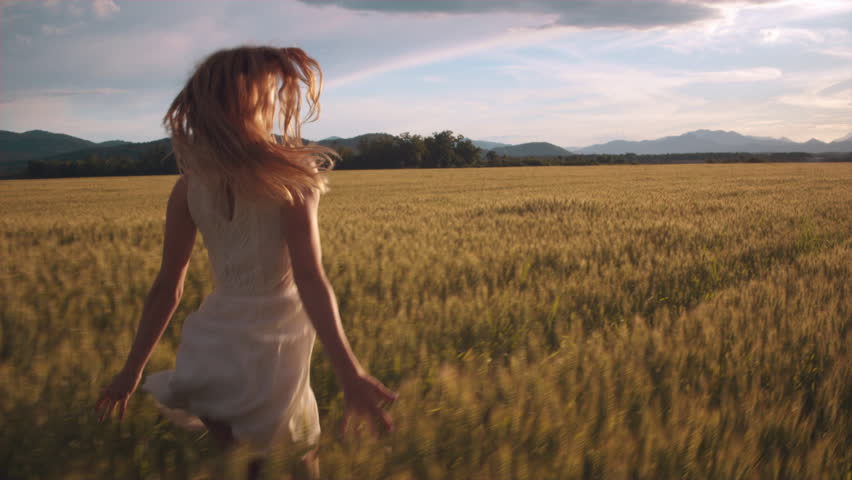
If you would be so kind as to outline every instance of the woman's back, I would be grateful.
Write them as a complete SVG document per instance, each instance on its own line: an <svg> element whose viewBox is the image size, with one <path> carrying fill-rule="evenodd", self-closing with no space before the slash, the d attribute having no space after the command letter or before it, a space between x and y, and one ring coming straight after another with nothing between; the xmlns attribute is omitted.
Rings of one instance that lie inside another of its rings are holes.
<svg viewBox="0 0 852 480"><path fill-rule="evenodd" d="M162 265L145 303L139 328L124 368L102 394L96 407L107 417L117 405L122 414L161 335L178 306L197 233L200 229L208 251L216 287L193 313L184 318L174 369L149 374L141 388L151 393L167 416L185 427L207 426L224 450L236 443L247 443L263 455L278 441L315 446L320 432L317 403L310 385L310 357L317 334L342 385L346 404L341 433L353 415L368 415L390 430L394 427L383 406L397 397L360 366L344 334L334 294L323 269L317 215L320 194L325 191L325 171L333 166L334 151L324 146L302 144L300 130L303 83L309 120L318 117L321 74L318 63L300 49L250 46L215 52L200 64L170 106L164 120L180 170L186 172L175 184L167 206ZM304 456L305 467L317 477L318 464L315 454ZM233 189L203 182L203 178L225 178ZM275 117L279 119L280 135L272 135ZM271 200L249 200L255 196Z"/></svg>
<svg viewBox="0 0 852 480"><path fill-rule="evenodd" d="M184 319L175 369L150 374L142 387L153 394L164 414L179 425L189 428L200 426L200 418L207 418L226 423L236 440L250 442L258 452L266 452L275 440L311 444L316 442L320 429L316 400L309 383L310 360L316 333L304 308L293 276L284 234L281 206L271 201L254 201L240 197L229 199L228 190L212 188L198 178L186 175L186 206L206 245L214 276L215 288L194 312Z"/></svg>
<svg viewBox="0 0 852 480"><path fill-rule="evenodd" d="M251 296L276 295L289 290L293 283L288 249L285 243L280 206L271 201L260 201L230 197L225 189L214 188L192 176L188 176L188 204L191 215L203 237L213 272L216 293L224 295Z"/></svg>

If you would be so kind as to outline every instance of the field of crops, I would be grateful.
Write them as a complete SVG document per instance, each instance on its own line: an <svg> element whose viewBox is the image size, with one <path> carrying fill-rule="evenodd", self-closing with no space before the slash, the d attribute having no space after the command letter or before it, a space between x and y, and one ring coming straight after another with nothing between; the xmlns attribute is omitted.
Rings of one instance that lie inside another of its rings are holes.
<svg viewBox="0 0 852 480"><path fill-rule="evenodd" d="M763 164L759 165L624 166L334 172L320 209L325 261L354 350L371 372L401 394L393 409L398 431L379 440L367 435L338 442L334 434L342 405L341 393L320 347L315 352L312 374L325 432L320 449L323 479L486 479L769 478L844 479L852 472L852 164ZM92 410L99 390L124 363L147 292L159 266L165 202L175 177L0 181L0 479L204 479L239 460L221 461L209 437L180 430L161 418L148 394L136 393L123 423L99 424ZM181 305L146 371L172 368L182 320L213 287L202 241L198 240Z"/></svg>

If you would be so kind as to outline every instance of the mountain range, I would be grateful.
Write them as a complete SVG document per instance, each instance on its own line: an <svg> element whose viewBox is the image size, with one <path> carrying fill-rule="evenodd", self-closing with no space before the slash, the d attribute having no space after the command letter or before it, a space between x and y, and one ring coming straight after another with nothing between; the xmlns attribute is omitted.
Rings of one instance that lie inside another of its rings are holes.
<svg viewBox="0 0 852 480"><path fill-rule="evenodd" d="M594 145L579 149L576 153L585 154L620 154L624 153L647 154L686 153L717 153L728 152L761 153L797 152L816 153L841 152L852 152L852 134L846 136L828 143L813 139L800 143L784 138L746 136L733 131L709 130L696 130L677 136L670 136L654 140L638 141L615 140L607 143Z"/></svg>
<svg viewBox="0 0 852 480"><path fill-rule="evenodd" d="M492 150L497 154L512 157L535 157L562 156L574 154L620 154L713 153L732 152L755 153L796 152L815 153L852 152L852 134L828 143L814 139L800 143L784 138L746 136L732 131L710 130L698 130L654 140L634 141L619 140L578 148L565 148L546 142L535 142L512 145L498 142L474 140L473 143L485 151ZM37 130L20 133L0 130L0 173L23 169L29 159L42 159L52 161L73 161L87 158L94 153L102 157L115 157L124 156L134 158L159 143L168 148L170 141L166 138L149 142L136 143L117 140L98 143L68 135ZM349 138L330 137L317 142L326 146L357 148L359 141L391 135L383 133L371 133Z"/></svg>
<svg viewBox="0 0 852 480"><path fill-rule="evenodd" d="M0 159L3 163L10 162L24 161L29 159L45 157L61 153L93 147L102 148L131 143L126 141L115 140L98 143L68 135L49 132L41 130L34 130L21 133L0 130Z"/></svg>
<svg viewBox="0 0 852 480"><path fill-rule="evenodd" d="M828 143L813 139L803 142L795 142L786 138L746 136L733 131L709 130L702 129L685 133L677 136L670 136L654 140L635 141L617 140L585 147L562 147L546 142L534 142L515 145L499 144L493 142L473 141L480 148L511 157L536 156L554 156L576 154L624 154L628 153L645 154L720 153L734 152L747 153L770 153L793 152L818 153L841 152L852 152L852 133L846 136Z"/></svg>

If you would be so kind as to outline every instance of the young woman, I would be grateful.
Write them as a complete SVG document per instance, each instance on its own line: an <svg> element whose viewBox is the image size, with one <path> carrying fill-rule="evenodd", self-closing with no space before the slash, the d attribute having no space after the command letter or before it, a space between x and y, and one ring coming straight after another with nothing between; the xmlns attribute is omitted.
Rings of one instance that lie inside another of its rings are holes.
<svg viewBox="0 0 852 480"><path fill-rule="evenodd" d="M353 415L365 415L392 431L392 420L384 409L397 396L364 370L352 352L343 330L335 297L323 270L317 216L319 199L327 184L323 172L333 166L333 151L317 145L302 145L300 134L301 85L305 85L306 121L318 118L321 71L317 62L297 48L242 47L213 53L199 65L164 117L181 172L167 204L162 265L146 300L138 331L123 369L103 391L96 407L104 420L117 408L120 419L141 378L145 365L179 303L197 229L201 231L213 270L215 289L184 322L174 370L150 374L141 388L151 393L164 413L183 427L205 427L225 450L244 442L260 455L281 441L295 446L316 445L319 434L317 404L309 382L310 357L317 334L343 387L346 406L341 433ZM318 459L314 450L302 459L309 475L318 476ZM274 117L278 117L281 135L273 135ZM257 463L249 476L257 475Z"/></svg>

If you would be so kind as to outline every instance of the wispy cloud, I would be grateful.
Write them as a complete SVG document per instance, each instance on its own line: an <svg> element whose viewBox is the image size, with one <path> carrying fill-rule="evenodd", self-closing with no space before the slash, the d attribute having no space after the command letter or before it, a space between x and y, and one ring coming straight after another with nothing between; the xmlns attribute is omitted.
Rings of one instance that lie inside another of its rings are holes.
<svg viewBox="0 0 852 480"><path fill-rule="evenodd" d="M782 71L776 68L768 67L754 67L754 68L723 71L693 72L684 72L679 74L675 73L673 77L681 80L685 83L692 82L723 83L757 82L778 79L783 76Z"/></svg>
<svg viewBox="0 0 852 480"><path fill-rule="evenodd" d="M160 124L163 108L156 108L154 112L148 107L157 101L149 96L135 100L130 92L120 89L99 88L86 90L59 90L33 91L26 95L4 95L0 100L0 117L2 128L14 131L24 131L38 129L69 134L91 140L100 141L112 139L120 139L132 141L147 141L164 136L164 132ZM86 105L103 104L111 104L116 101L107 98L112 96L121 97L116 105L117 109L97 112L91 110L81 114Z"/></svg>
<svg viewBox="0 0 852 480"><path fill-rule="evenodd" d="M821 43L825 40L824 36L817 32L811 30L799 28L769 28L760 30L760 42L768 44L784 44L805 42L810 43Z"/></svg>
<svg viewBox="0 0 852 480"><path fill-rule="evenodd" d="M92 0L92 7L93 11L98 18L106 18L120 11L120 7L112 0Z"/></svg>
<svg viewBox="0 0 852 480"><path fill-rule="evenodd" d="M0 12L3 12L8 9L22 3L22 0L0 0Z"/></svg>
<svg viewBox="0 0 852 480"><path fill-rule="evenodd" d="M852 130L849 60L852 56L852 3L847 0L641 0L408 1L288 0L276 2L152 2L113 0L45 0L26 2L0 0L2 65L2 129L47 128L97 140L120 138L144 140L162 136L160 118L196 62L216 49L249 43L300 46L320 61L326 75L322 121L305 126L312 138L377 131L429 133L447 128L472 137L498 137L512 141L542 140L565 145L582 145L616 138L647 139L699 128L720 128L765 136L836 138Z"/></svg>
<svg viewBox="0 0 852 480"><path fill-rule="evenodd" d="M68 33L75 29L79 28L85 25L83 22L78 22L71 24L61 26L46 24L42 24L40 28L41 33L45 35L51 36L56 35L63 35Z"/></svg>
<svg viewBox="0 0 852 480"><path fill-rule="evenodd" d="M798 95L785 95L778 98L779 102L784 104L803 107L836 110L847 110L852 108L852 100L847 96L842 98L834 96L823 96L815 94L800 94Z"/></svg>
<svg viewBox="0 0 852 480"><path fill-rule="evenodd" d="M129 93L128 89L108 88L98 88L72 89L51 89L29 90L21 90L11 93L4 93L2 98L6 101L15 100L49 97L65 97L88 96L104 96Z"/></svg>
<svg viewBox="0 0 852 480"><path fill-rule="evenodd" d="M76 17L80 17L84 16L86 11L82 5L80 5L79 1L75 0L76 1L71 1L67 2L68 8L69 13Z"/></svg>
<svg viewBox="0 0 852 480"><path fill-rule="evenodd" d="M848 49L834 48L827 49L819 50L820 54L838 57L852 59L852 48Z"/></svg>
<svg viewBox="0 0 852 480"><path fill-rule="evenodd" d="M28 35L24 35L15 33L14 36L15 40L20 44L24 45L28 45L27 46L32 44L32 37Z"/></svg>
<svg viewBox="0 0 852 480"><path fill-rule="evenodd" d="M553 27L545 29L514 29L483 40L477 40L463 45L415 52L408 55L387 60L331 80L327 83L327 87L332 88L340 87L381 74L430 64L509 46L517 48L527 45L540 43L555 39L570 33L573 29L562 27Z"/></svg>
<svg viewBox="0 0 852 480"><path fill-rule="evenodd" d="M831 85L819 91L819 95L835 95L843 93L845 91L849 91L849 93L852 93L852 76L850 78L837 83ZM852 98L851 94L849 98Z"/></svg>
<svg viewBox="0 0 852 480"><path fill-rule="evenodd" d="M844 71L840 70L831 77L823 79L816 79L805 84L806 80L799 80L803 83L803 87L792 93L778 97L777 101L783 104L813 109L835 110L842 114L845 113L847 119L852 119L852 115L848 114L852 111L852 71L848 70Z"/></svg>
<svg viewBox="0 0 852 480"><path fill-rule="evenodd" d="M302 0L311 5L331 5L345 9L395 14L478 14L500 12L546 14L551 16L550 22L557 25L587 28L608 27L648 28L686 24L715 17L719 14L716 9L702 2L677 0L646 0L639 2L624 2L583 0L561 1L537 0L514 1L500 0L416 0L398 1L373 0Z"/></svg>

